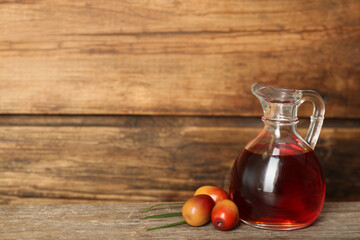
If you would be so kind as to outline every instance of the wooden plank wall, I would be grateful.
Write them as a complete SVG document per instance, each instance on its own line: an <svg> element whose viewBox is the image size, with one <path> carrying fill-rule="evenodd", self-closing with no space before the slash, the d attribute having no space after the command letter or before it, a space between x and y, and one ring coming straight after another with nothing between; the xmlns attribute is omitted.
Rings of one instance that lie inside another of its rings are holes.
<svg viewBox="0 0 360 240"><path fill-rule="evenodd" d="M227 188L229 170L238 152L260 129L261 106L249 91L253 82L298 89L312 89L318 91L326 100L326 121L316 150L325 171L328 200L360 200L359 158L360 132L360 21L360 2L348 0L293 1L229 0L129 1L101 0L97 1L41 0L0 0L0 204L31 204L95 201L171 201L185 200L200 185L211 184ZM308 105L301 109L301 116L308 116L310 109ZM301 132L306 131L306 122L301 124Z"/></svg>

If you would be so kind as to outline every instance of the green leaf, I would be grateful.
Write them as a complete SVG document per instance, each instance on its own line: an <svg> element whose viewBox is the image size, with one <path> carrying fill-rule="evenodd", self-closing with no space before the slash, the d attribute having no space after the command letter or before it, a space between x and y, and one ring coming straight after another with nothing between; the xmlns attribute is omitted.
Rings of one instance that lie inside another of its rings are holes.
<svg viewBox="0 0 360 240"><path fill-rule="evenodd" d="M185 203L183 202L178 202L174 203L169 203L157 204L150 207L141 211L143 213L147 212L151 210L156 207L161 206L176 205L181 205Z"/></svg>
<svg viewBox="0 0 360 240"><path fill-rule="evenodd" d="M170 213L155 215L147 216L142 219L160 218L164 218L178 216L182 216L182 212L177 212L175 213Z"/></svg>

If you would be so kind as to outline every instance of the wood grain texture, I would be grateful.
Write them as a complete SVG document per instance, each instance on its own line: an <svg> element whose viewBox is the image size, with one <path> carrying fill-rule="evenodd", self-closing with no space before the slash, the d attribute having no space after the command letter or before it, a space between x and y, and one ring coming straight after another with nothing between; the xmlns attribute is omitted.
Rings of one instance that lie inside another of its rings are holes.
<svg viewBox="0 0 360 240"><path fill-rule="evenodd" d="M358 220L360 216L360 202L335 203L325 203L323 211L313 225L304 229L293 231L277 231L261 230L242 224L238 225L234 230L225 232L217 230L210 224L200 227L192 227L185 225L153 231L146 231L146 228L172 223L181 220L181 217L177 217L165 219L139 220L146 215L139 211L151 205L146 203L100 204L61 205L43 206L0 206L0 238L5 239L137 239L252 239L358 239L360 235ZM163 208L150 212L155 214L178 211L182 207Z"/></svg>
<svg viewBox="0 0 360 240"><path fill-rule="evenodd" d="M327 103L327 117L348 118L360 118L360 101L356 94L360 91L360 61L359 46L360 36L359 1L352 0L320 1L301 0L297 1L255 1L251 0L197 1L184 0L178 1L115 1L25 0L21 1L1 0L0 8L0 113L49 114L156 114L251 116L260 115L260 106L250 92L252 82L261 82L273 85L298 89L314 89L324 97Z"/></svg>
<svg viewBox="0 0 360 240"><path fill-rule="evenodd" d="M194 190L201 185L216 185L227 189L230 168L237 155L248 141L257 134L262 124L260 120L242 118L172 117L99 117L43 117L27 118L28 125L23 125L21 118L16 121L12 116L0 120L0 204L19 204L42 203L35 198L42 198L45 203L94 201L182 201L192 195ZM359 157L360 133L359 122L354 125L345 124L341 127L333 123L324 126L316 151L323 166L327 183L327 200L360 200ZM305 129L301 128L303 135ZM53 124L60 121L59 125Z"/></svg>

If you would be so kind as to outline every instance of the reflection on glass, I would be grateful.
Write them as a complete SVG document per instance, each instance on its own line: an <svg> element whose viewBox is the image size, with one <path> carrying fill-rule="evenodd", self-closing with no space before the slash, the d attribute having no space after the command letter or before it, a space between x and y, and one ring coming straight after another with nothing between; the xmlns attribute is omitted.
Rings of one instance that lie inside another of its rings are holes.
<svg viewBox="0 0 360 240"><path fill-rule="evenodd" d="M263 190L264 192L268 192L270 193L274 191L275 180L276 180L278 173L278 171L279 157L275 156L271 156L267 167L265 176L264 181L264 186Z"/></svg>

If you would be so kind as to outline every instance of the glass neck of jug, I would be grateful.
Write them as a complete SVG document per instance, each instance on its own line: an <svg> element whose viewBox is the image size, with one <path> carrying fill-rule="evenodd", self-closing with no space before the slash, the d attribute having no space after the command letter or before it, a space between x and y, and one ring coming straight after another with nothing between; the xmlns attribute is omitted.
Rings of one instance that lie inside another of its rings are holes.
<svg viewBox="0 0 360 240"><path fill-rule="evenodd" d="M266 103L266 107L264 110L264 114L262 118L263 120L283 123L287 123L298 122L297 111L298 108L296 104L292 103L284 103L268 102L270 103Z"/></svg>

